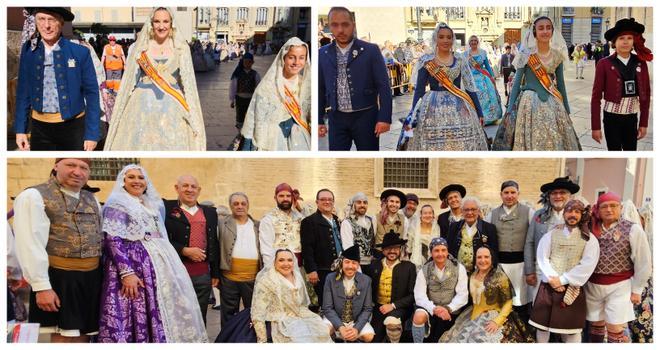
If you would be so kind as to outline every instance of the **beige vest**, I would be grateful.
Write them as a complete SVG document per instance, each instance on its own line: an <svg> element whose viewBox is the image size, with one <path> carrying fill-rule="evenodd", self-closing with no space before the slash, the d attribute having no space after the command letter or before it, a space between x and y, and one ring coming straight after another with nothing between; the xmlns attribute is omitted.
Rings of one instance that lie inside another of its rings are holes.
<svg viewBox="0 0 660 350"><path fill-rule="evenodd" d="M396 214L397 218L393 224L386 222L384 226L380 221L380 212L378 218L375 242L376 245L383 243L384 235L392 230L397 233L400 238L404 238L404 229L405 217L403 214L399 213Z"/></svg>
<svg viewBox="0 0 660 350"><path fill-rule="evenodd" d="M559 225L550 232L551 236L551 244L550 263L554 270L560 275L570 270L577 265L581 259L587 242L581 236L579 229L575 229L566 237L563 232L564 225Z"/></svg>
<svg viewBox="0 0 660 350"><path fill-rule="evenodd" d="M92 193L84 190L80 191L80 198L76 199L63 193L54 176L48 182L32 187L38 190L43 199L46 213L50 221L50 229L48 242L46 248L48 255L67 258L88 258L101 256L102 246L101 217L97 203Z"/></svg>

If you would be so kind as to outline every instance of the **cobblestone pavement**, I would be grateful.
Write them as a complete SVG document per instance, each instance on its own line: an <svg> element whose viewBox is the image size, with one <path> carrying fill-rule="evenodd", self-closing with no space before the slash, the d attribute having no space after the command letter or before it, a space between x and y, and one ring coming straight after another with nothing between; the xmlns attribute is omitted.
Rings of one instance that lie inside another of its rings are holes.
<svg viewBox="0 0 660 350"><path fill-rule="evenodd" d="M575 68L572 64L568 66L564 73L571 112L571 119L584 151L607 150L604 140L600 145L591 138L590 121L590 102L595 69L594 61L589 61L584 70L584 80L575 80ZM380 151L391 151L396 150L396 145L401 129L400 118L405 118L410 110L413 97L412 93L393 98L393 121L390 132L380 137ZM651 108L647 136L638 142L638 150L652 150L653 130L653 111L651 102ZM497 125L484 127L489 138L494 137L498 127ZM497 88L505 104L504 89L501 78L496 81ZM319 138L319 150L328 150L327 137ZM649 67L651 79L653 76L652 63Z"/></svg>
<svg viewBox="0 0 660 350"><path fill-rule="evenodd" d="M226 150L230 143L238 133L238 129L235 126L235 109L230 108L230 102L228 98L231 74L238 63L237 59L232 61L222 62L216 70L207 72L200 72L196 73L197 86L206 129L207 146L207 150ZM274 59L275 55L267 56L255 56L255 61L253 68L263 77Z"/></svg>

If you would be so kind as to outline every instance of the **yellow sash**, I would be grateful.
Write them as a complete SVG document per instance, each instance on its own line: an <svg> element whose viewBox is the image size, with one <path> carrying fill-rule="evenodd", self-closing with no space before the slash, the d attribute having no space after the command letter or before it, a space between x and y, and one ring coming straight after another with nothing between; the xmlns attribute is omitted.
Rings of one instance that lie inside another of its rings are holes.
<svg viewBox="0 0 660 350"><path fill-rule="evenodd" d="M476 106L468 94L464 91L455 86L441 67L437 65L434 61L430 60L424 66L427 71L446 89L451 93L458 97L462 99L476 110Z"/></svg>
<svg viewBox="0 0 660 350"><path fill-rule="evenodd" d="M552 82L552 81L543 67L540 57L536 54L531 54L528 61L528 65L539 81L544 88L550 93L557 98L563 103L563 97L559 91Z"/></svg>
<svg viewBox="0 0 660 350"><path fill-rule="evenodd" d="M147 55L145 50L143 51L140 56L137 60L137 62L145 73L154 83L161 91L171 96L176 100L183 106L186 111L189 111L189 107L183 95L160 76L158 72L152 64Z"/></svg>
<svg viewBox="0 0 660 350"><path fill-rule="evenodd" d="M311 128L304 118L302 116L302 111L300 106L298 102L293 93L292 93L285 84L284 88L285 96L285 100L283 103L285 107L294 120L309 133L311 133Z"/></svg>

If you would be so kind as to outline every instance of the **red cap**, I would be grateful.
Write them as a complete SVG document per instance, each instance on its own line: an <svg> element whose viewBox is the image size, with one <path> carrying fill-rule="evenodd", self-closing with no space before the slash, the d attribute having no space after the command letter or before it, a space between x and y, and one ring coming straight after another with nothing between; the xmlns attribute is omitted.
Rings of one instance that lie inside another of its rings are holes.
<svg viewBox="0 0 660 350"><path fill-rule="evenodd" d="M111 41L116 41L116 40L115 36L112 36L112 35L107 38Z"/></svg>

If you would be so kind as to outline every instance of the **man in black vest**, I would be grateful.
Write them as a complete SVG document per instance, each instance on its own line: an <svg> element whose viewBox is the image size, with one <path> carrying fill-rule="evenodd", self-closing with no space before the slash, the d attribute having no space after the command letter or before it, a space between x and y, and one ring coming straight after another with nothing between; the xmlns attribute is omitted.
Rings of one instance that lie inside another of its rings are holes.
<svg viewBox="0 0 660 350"><path fill-rule="evenodd" d="M408 261L401 261L401 246L406 244L407 240L400 239L396 233L391 232L386 234L380 247L382 247L384 258L373 262L368 273L372 280L373 300L376 304L373 310L371 323L375 331L374 342L383 342L386 335L391 343L398 343L401 337L406 320L412 316L414 304L414 289L416 277L416 268L414 264Z"/></svg>
<svg viewBox="0 0 660 350"><path fill-rule="evenodd" d="M197 200L201 191L199 184L195 178L189 175L183 175L178 178L175 188L178 195L178 200L164 200L166 214L165 224L169 240L181 258L189 274L198 299L203 318L205 322L209 299L212 291L212 286L218 286L220 274L219 257L219 245L217 233L218 219L215 207L202 206L198 204Z"/></svg>
<svg viewBox="0 0 660 350"><path fill-rule="evenodd" d="M301 246L301 252L304 266L309 282L313 285L318 298L319 305L323 305L323 294L326 277L331 271L331 266L335 259L339 257L343 249L342 246L339 221L337 216L333 214L334 202L334 195L329 189L322 189L317 192L316 199L317 211L313 214L303 219L300 226Z"/></svg>

